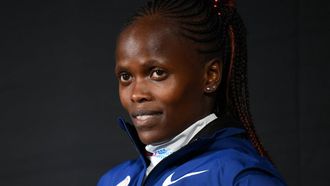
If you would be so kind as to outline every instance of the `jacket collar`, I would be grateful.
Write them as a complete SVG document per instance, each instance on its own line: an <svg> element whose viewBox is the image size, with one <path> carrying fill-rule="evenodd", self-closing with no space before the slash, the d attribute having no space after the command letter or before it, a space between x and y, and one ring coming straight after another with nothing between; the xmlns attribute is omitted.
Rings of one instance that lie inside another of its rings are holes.
<svg viewBox="0 0 330 186"><path fill-rule="evenodd" d="M134 145L136 149L140 155L140 157L143 161L144 163L145 168L149 162L145 155L146 151L145 150L145 145L141 142L139 138L136 130L133 125L127 122L122 118L119 118L118 120L118 124L121 128L122 129L127 133L131 141Z"/></svg>
<svg viewBox="0 0 330 186"><path fill-rule="evenodd" d="M224 117L222 118L218 118L213 121L204 128L198 133L194 136L194 137L190 142L190 143L196 140L197 139L208 138L212 138L221 130L227 128L238 128L243 129L242 123L234 119L228 117Z"/></svg>
<svg viewBox="0 0 330 186"><path fill-rule="evenodd" d="M190 141L188 145L200 139L211 139L215 137L219 132L224 133L223 137L227 137L228 136L233 135L236 133L241 133L242 135L246 135L245 134L244 130L242 133L243 128L241 123L234 119L226 117L222 118L218 118L213 121L204 128L198 133L194 136L194 138ZM147 165L149 161L145 156L146 151L145 150L145 145L141 142L139 138L136 130L133 125L127 122L122 118L119 118L118 121L119 126L127 133L130 139L134 145L136 149L141 156L141 157ZM237 128L242 130L237 130L229 132L224 131L221 129L225 129L228 128Z"/></svg>

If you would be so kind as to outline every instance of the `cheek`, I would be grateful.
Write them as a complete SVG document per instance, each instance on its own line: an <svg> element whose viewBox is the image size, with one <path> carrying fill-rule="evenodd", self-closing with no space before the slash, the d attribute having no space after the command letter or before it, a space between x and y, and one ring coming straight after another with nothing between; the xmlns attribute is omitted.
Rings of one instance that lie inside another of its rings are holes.
<svg viewBox="0 0 330 186"><path fill-rule="evenodd" d="M202 94L200 90L201 89L197 82L195 83L190 82L192 81L172 81L166 85L162 88L157 89L158 91L154 93L158 95L157 96L161 101L169 110L169 111L176 112L182 112L182 110L189 110L191 105L199 101Z"/></svg>
<svg viewBox="0 0 330 186"><path fill-rule="evenodd" d="M129 94L127 88L123 88L119 87L119 95L120 101L123 107L127 110L128 106L128 104L130 97L129 99Z"/></svg>

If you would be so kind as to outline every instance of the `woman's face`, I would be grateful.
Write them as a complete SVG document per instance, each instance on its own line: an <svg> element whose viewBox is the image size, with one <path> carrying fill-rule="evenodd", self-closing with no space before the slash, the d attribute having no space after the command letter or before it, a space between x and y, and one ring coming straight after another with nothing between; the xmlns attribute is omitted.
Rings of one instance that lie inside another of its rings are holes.
<svg viewBox="0 0 330 186"><path fill-rule="evenodd" d="M211 112L211 107L204 92L206 79L205 68L200 56L193 47L192 43L179 36L174 32L173 25L159 19L151 17L136 21L122 32L117 43L116 58L116 73L119 83L119 93L121 102L123 106L129 114L141 140L145 144L151 144L166 141L177 135L190 125L205 116Z"/></svg>

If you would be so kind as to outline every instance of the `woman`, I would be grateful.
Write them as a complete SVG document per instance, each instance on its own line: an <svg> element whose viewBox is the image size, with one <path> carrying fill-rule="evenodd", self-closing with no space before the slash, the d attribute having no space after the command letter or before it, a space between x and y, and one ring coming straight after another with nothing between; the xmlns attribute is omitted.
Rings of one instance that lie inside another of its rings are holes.
<svg viewBox="0 0 330 186"><path fill-rule="evenodd" d="M253 185L286 185L270 161L255 132L249 110L247 83L246 48L245 28L236 10L234 2L230 1L204 0L152 0L140 9L120 35L117 43L115 72L118 78L120 101L131 117L133 125L120 120L122 128L127 132L141 155L138 159L126 162L114 168L104 175L99 182L98 186L123 185Z"/></svg>

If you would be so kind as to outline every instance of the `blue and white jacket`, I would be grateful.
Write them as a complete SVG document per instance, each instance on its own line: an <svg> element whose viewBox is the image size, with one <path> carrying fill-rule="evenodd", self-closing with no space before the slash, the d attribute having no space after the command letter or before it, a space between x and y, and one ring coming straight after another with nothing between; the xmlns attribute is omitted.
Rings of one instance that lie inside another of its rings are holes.
<svg viewBox="0 0 330 186"><path fill-rule="evenodd" d="M145 173L150 161L144 156L145 152L145 147L139 139L135 130L131 125L120 120L121 127L127 132L140 154L139 159L124 162L103 175L97 186L139 186L143 185L148 186L167 186L171 185L208 186L279 186L286 185L283 179L269 160L260 156L246 136L245 131L238 122L227 120L216 119L209 124L203 129L191 140L189 144L162 160L150 173L145 179Z"/></svg>

